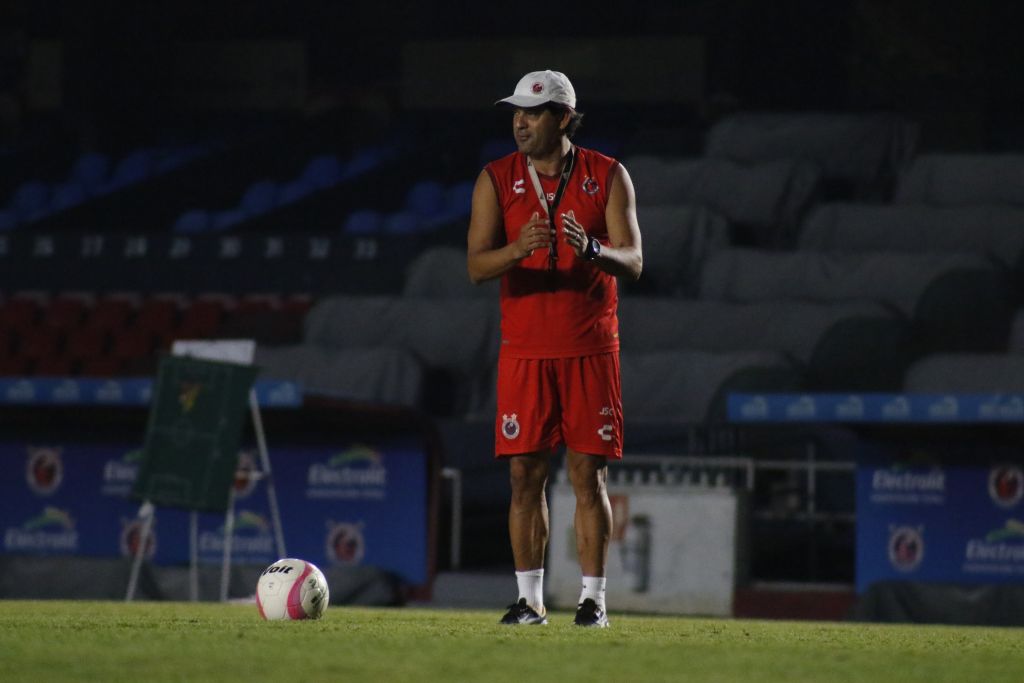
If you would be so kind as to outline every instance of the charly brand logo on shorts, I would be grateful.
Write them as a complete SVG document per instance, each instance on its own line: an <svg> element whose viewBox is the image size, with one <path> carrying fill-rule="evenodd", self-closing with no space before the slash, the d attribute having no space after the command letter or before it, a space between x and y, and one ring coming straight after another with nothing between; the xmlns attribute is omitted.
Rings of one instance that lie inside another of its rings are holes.
<svg viewBox="0 0 1024 683"><path fill-rule="evenodd" d="M920 564L924 555L924 541L921 528L907 526L901 526L891 529L888 545L888 554L890 562L895 569L906 572L914 571Z"/></svg>
<svg viewBox="0 0 1024 683"><path fill-rule="evenodd" d="M502 422L502 434L508 439L514 439L518 437L520 433L520 426L517 418L517 414L513 413L511 416L503 413Z"/></svg>
<svg viewBox="0 0 1024 683"><path fill-rule="evenodd" d="M599 191L600 187L597 181L590 177L586 177L582 183L582 188L587 194L592 195L596 194Z"/></svg>
<svg viewBox="0 0 1024 683"><path fill-rule="evenodd" d="M991 499L999 506L1005 508L1011 508L1018 504L1024 496L1024 470L1016 466L1003 465L994 467L990 471L988 481L988 488Z"/></svg>

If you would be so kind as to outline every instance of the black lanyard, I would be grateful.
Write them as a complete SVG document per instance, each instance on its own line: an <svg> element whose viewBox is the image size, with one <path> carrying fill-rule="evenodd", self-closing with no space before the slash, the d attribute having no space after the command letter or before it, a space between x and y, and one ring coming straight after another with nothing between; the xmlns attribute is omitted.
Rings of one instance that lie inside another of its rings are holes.
<svg viewBox="0 0 1024 683"><path fill-rule="evenodd" d="M535 190L541 203L547 214L550 229L555 229L554 217L573 169L575 157L575 148L571 145L561 173L559 183L553 199L549 202L541 184L537 172L530 159L527 157L528 170ZM555 271L557 267L558 256L557 251L557 236L549 248L548 271Z"/></svg>

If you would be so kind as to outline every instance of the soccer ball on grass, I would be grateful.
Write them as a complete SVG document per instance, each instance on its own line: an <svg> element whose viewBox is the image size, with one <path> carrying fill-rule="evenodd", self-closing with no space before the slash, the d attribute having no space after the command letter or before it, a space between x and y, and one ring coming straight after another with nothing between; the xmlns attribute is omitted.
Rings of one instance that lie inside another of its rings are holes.
<svg viewBox="0 0 1024 683"><path fill-rule="evenodd" d="M256 599L259 613L265 620L286 620L319 619L327 607L329 600L329 590L327 582L321 570L311 563L300 559L286 558L274 562L262 572L257 584Z"/></svg>

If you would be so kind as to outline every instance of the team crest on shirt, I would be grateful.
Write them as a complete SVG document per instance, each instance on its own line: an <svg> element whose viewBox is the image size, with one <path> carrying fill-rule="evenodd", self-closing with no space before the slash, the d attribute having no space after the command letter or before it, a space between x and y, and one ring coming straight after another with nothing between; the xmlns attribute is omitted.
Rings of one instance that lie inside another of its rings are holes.
<svg viewBox="0 0 1024 683"><path fill-rule="evenodd" d="M597 193L600 189L598 182L592 178L588 176L583 180L582 185L582 189L589 195L593 195Z"/></svg>
<svg viewBox="0 0 1024 683"><path fill-rule="evenodd" d="M512 440L517 438L520 433L520 426L515 413L510 416L503 413L502 420L502 433L506 439Z"/></svg>

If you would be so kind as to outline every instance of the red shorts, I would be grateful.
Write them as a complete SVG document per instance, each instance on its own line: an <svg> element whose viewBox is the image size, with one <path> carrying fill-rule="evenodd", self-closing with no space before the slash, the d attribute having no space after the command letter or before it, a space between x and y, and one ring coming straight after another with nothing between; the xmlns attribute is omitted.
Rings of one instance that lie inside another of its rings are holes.
<svg viewBox="0 0 1024 683"><path fill-rule="evenodd" d="M496 456L503 456L549 450L564 444L576 452L618 459L622 457L622 413L619 356L616 351L597 355L551 359L500 358L498 363L496 434Z"/></svg>

